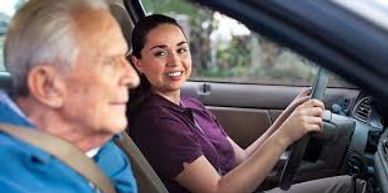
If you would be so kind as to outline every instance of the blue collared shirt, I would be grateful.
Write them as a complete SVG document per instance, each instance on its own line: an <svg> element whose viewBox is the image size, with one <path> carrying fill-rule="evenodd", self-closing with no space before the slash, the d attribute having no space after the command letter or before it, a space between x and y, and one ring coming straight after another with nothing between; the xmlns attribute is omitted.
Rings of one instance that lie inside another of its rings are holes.
<svg viewBox="0 0 388 193"><path fill-rule="evenodd" d="M62 162L46 152L23 141L14 138L4 133L0 132L0 191L10 193L32 193L30 192L49 193L68 193L72 192L77 193L91 193L96 191L85 178L81 176ZM102 171L108 176L119 193L137 193L137 188L136 183L131 168L129 160L121 150L111 141L102 146L93 158ZM24 114L10 98L4 92L0 91L0 123L4 123L27 127L33 129L34 127Z"/></svg>

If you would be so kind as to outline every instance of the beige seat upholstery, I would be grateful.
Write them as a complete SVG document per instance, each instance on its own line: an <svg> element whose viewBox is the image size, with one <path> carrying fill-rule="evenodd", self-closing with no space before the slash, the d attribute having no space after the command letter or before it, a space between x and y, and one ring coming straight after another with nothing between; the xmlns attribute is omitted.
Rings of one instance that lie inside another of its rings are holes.
<svg viewBox="0 0 388 193"><path fill-rule="evenodd" d="M116 143L121 147L131 160L132 167L139 189L138 193L169 193L160 179L150 165L136 145L128 135L127 133L123 133L122 140L117 140Z"/></svg>
<svg viewBox="0 0 388 193"><path fill-rule="evenodd" d="M131 34L134 27L134 25L128 13L120 0L110 0L108 1L111 13L113 15L120 25L123 35L126 40L129 47L130 47Z"/></svg>

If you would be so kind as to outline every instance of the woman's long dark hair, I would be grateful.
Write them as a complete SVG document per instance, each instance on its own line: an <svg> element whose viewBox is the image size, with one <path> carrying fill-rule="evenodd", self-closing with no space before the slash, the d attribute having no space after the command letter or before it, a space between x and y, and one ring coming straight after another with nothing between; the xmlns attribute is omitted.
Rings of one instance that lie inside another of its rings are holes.
<svg viewBox="0 0 388 193"><path fill-rule="evenodd" d="M141 51L144 47L146 43L147 35L155 28L162 24L171 24L176 26L180 28L183 33L182 27L178 24L176 20L170 17L164 15L158 14L154 14L145 17L145 18L139 20L135 25L131 38L132 56L138 58L136 59L141 59ZM127 117L132 118L136 113L136 112L146 100L150 97L151 93L151 85L145 76L145 75L138 72L140 76L140 84L137 88L130 90L130 100L128 108Z"/></svg>

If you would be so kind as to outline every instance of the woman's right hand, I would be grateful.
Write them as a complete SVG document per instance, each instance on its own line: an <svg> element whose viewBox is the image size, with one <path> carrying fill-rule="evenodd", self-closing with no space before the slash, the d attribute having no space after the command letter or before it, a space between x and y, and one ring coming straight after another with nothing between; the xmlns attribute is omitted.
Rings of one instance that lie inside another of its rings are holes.
<svg viewBox="0 0 388 193"><path fill-rule="evenodd" d="M280 135L283 139L289 145L299 139L306 134L310 132L321 132L323 126L322 115L323 117L324 106L323 102L315 99L310 99L296 107L294 111L290 115L283 123L278 130Z"/></svg>

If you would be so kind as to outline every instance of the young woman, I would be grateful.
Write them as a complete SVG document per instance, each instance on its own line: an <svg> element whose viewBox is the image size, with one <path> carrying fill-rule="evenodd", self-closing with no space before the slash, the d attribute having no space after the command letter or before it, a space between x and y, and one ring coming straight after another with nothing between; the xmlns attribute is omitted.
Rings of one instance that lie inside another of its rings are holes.
<svg viewBox="0 0 388 193"><path fill-rule="evenodd" d="M225 132L212 113L205 108L200 102L192 98L181 97L181 88L191 74L192 62L189 47L189 43L182 29L173 18L161 15L150 15L137 23L132 34L132 52L131 60L141 77L141 86L131 92L131 98L129 114L131 126L130 134L171 193L195 192L200 193L235 193L252 192L266 177L287 147L308 132L320 132L322 128L322 115L324 107L322 102L315 100L310 100L308 96L309 91L301 92L266 132L245 150L239 147ZM310 192L339 191L350 190L351 184L350 177L337 177L292 186L291 192ZM270 191L280 191L278 188Z"/></svg>

